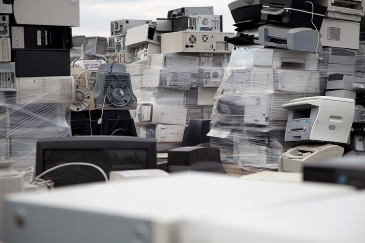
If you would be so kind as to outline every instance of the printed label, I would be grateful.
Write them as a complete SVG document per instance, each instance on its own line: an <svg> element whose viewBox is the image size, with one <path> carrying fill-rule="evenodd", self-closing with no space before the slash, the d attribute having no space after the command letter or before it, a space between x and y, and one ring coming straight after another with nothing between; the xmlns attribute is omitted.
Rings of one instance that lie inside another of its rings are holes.
<svg viewBox="0 0 365 243"><path fill-rule="evenodd" d="M230 133L230 131L224 130L212 129L207 135L207 136L219 138L227 138Z"/></svg>

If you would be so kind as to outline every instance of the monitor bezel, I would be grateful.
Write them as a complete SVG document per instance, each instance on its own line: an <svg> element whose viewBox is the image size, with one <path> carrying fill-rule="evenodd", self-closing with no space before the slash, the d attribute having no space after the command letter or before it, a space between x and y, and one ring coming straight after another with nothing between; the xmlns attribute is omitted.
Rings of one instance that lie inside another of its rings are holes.
<svg viewBox="0 0 365 243"><path fill-rule="evenodd" d="M137 149L135 150L146 149L147 151L147 169L157 169L157 155L156 140L151 138L144 138L121 136L77 136L75 137L44 138L37 140L36 151L36 166L35 171L37 176L44 172L44 150L57 149L72 149L79 150L86 149L84 150L95 149L126 149L130 150Z"/></svg>

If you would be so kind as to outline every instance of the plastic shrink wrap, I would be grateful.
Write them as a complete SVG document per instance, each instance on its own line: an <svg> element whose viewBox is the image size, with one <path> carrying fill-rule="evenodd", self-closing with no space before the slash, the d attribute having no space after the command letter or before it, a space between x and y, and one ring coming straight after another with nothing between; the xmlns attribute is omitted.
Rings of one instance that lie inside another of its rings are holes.
<svg viewBox="0 0 365 243"><path fill-rule="evenodd" d="M71 75L70 77L56 77L24 78L15 78L16 87L16 91L0 91L0 160L10 160L14 161L13 167L19 172L30 166L35 166L35 161L36 143L37 139L47 137L63 137L70 136L69 114L69 105L73 102L75 89L74 79Z"/></svg>
<svg viewBox="0 0 365 243"><path fill-rule="evenodd" d="M173 54L152 54L141 60L127 65L127 71L131 74L132 86L138 101L138 106L136 110L131 112L135 122L138 136L143 137L151 137L156 138L157 142L158 151L167 151L173 148L180 147L182 140L185 127L191 119L210 119L215 94L224 75L225 69L230 61L230 54L205 54L201 53L185 54L175 53Z"/></svg>
<svg viewBox="0 0 365 243"><path fill-rule="evenodd" d="M279 156L288 149L299 144L284 142L285 136L285 128L288 117L288 111L281 107L294 99L306 97L324 95L330 68L337 72L341 72L341 66L335 66L336 59L332 54L337 54L339 50L326 49L319 59L316 54L279 49L265 48L261 46L235 46L226 72L214 98L214 106L212 112L212 128L209 134L211 138L211 146L221 149L222 161L228 163L237 163L243 168L253 171L257 171L265 169L277 169ZM345 65L347 73L354 69L354 63L351 69Z"/></svg>

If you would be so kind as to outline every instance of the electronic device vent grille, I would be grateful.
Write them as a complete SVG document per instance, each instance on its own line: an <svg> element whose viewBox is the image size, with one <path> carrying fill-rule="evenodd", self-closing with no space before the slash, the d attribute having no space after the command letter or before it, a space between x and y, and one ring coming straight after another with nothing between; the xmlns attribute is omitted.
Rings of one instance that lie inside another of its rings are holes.
<svg viewBox="0 0 365 243"><path fill-rule="evenodd" d="M98 68L101 63L100 61L90 60L83 60L84 67L87 69L98 69Z"/></svg>
<svg viewBox="0 0 365 243"><path fill-rule="evenodd" d="M340 41L341 33L341 29L336 27L328 27L327 30L327 40L338 41Z"/></svg>
<svg viewBox="0 0 365 243"><path fill-rule="evenodd" d="M228 49L228 43L226 42L218 42L217 40L216 45L216 50L219 51L227 51Z"/></svg>
<svg viewBox="0 0 365 243"><path fill-rule="evenodd" d="M97 77L97 75L98 71L88 71L88 82L90 91L92 91L94 88L96 83Z"/></svg>
<svg viewBox="0 0 365 243"><path fill-rule="evenodd" d="M132 97L131 88L128 82L130 79L130 77L126 75L118 75L116 78L116 75L108 75L105 77L104 90L104 94L106 94L107 100L110 102L108 103L114 105L112 106L117 106L119 107L128 105L129 102Z"/></svg>
<svg viewBox="0 0 365 243"><path fill-rule="evenodd" d="M195 44L197 40L196 36L195 35L191 35L189 38L190 45L191 44Z"/></svg>
<svg viewBox="0 0 365 243"><path fill-rule="evenodd" d="M203 43L204 42L208 42L209 40L209 36L207 35L203 35L202 38Z"/></svg>
<svg viewBox="0 0 365 243"><path fill-rule="evenodd" d="M24 191L23 181L23 177L20 175L16 175L18 176L0 177L0 227L0 241L4 240L3 239L3 225L2 218L3 208L3 204L4 196L12 193L16 193Z"/></svg>
<svg viewBox="0 0 365 243"><path fill-rule="evenodd" d="M0 15L0 37L9 37L9 16L5 15Z"/></svg>
<svg viewBox="0 0 365 243"><path fill-rule="evenodd" d="M89 89L83 85L79 84L76 85L75 94L75 102L74 102L70 105L70 109L73 111L82 111L86 109L90 104L90 101L91 97Z"/></svg>

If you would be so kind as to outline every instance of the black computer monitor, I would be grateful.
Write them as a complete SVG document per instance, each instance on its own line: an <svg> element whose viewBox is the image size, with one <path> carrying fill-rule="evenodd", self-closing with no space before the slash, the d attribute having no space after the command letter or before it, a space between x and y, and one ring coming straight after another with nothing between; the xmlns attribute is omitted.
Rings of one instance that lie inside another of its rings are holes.
<svg viewBox="0 0 365 243"><path fill-rule="evenodd" d="M59 165L72 162L81 162L90 163L99 166L109 176L110 171L134 170L141 169L156 169L157 165L156 150L156 140L154 139L132 137L114 136L79 136L75 137L51 138L45 138L37 141L36 162L36 175L39 175L45 171ZM101 181L105 180L103 176L97 169L87 166L73 165L59 168L42 176L46 180L51 180L55 183L55 187Z"/></svg>

